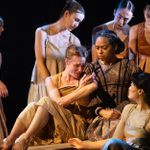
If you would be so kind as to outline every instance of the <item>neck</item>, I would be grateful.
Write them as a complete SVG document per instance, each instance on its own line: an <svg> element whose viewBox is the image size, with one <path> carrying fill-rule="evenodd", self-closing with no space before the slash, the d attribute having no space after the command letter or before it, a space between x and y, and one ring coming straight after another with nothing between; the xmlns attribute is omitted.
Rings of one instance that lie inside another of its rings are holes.
<svg viewBox="0 0 150 150"><path fill-rule="evenodd" d="M117 62L119 60L115 57L111 59L108 60L110 61L103 61L99 59L99 60L101 63L101 64L110 66L111 65Z"/></svg>
<svg viewBox="0 0 150 150"><path fill-rule="evenodd" d="M66 68L62 75L62 78L68 81L70 81L77 80L75 78L70 75L67 69Z"/></svg>
<svg viewBox="0 0 150 150"><path fill-rule="evenodd" d="M143 110L145 110L150 109L149 105L146 103L145 104L145 100L141 101L141 99L139 103L136 104L138 104L137 108L142 111Z"/></svg>
<svg viewBox="0 0 150 150"><path fill-rule="evenodd" d="M55 34L60 32L66 30L66 27L64 25L62 20L60 18L58 21L50 25L50 29L51 27L50 31Z"/></svg>

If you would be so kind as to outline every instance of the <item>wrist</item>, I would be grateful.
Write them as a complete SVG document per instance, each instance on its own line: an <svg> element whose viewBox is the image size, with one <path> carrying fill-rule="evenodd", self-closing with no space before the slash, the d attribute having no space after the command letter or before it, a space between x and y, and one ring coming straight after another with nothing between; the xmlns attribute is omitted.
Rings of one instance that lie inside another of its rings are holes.
<svg viewBox="0 0 150 150"><path fill-rule="evenodd" d="M100 107L97 107L95 110L95 114L98 115L100 115L101 110L104 108Z"/></svg>

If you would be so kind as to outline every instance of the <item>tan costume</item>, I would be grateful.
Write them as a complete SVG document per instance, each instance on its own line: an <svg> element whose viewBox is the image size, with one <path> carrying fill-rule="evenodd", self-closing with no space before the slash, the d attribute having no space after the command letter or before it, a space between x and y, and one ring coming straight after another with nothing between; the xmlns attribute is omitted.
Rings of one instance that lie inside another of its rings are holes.
<svg viewBox="0 0 150 150"><path fill-rule="evenodd" d="M43 97L39 102L35 103L30 103L21 113L18 117L24 124L27 128L28 128L36 112L37 106L41 106L45 108L50 114L50 119L49 124L50 126L49 130L45 131L49 134L48 137L43 140L38 137L35 138L34 144L45 144L56 143L67 142L69 138L73 137L77 137L81 139L84 139L86 128L86 120L83 116L90 109L87 107L90 101L89 101L88 97L71 104L65 108L59 105L54 101L50 100L50 98L48 97ZM56 74L57 78L56 83L54 83L57 88L59 89L61 96L64 96L74 91L78 86L69 86L71 85L62 86L62 82L61 79L62 73ZM52 129L51 131L50 129L51 127ZM44 120L44 115L43 118Z"/></svg>
<svg viewBox="0 0 150 150"><path fill-rule="evenodd" d="M146 41L145 34L145 29L144 31L145 27L145 23L143 22L139 24L138 25L138 31L137 46L137 62L139 66L144 72L149 73L150 73L150 55L146 55L142 53L144 52L141 50L141 46L142 48L144 45L145 49L143 50L148 51L150 51L150 44Z"/></svg>
<svg viewBox="0 0 150 150"><path fill-rule="evenodd" d="M54 75L64 70L65 65L64 61L65 59L65 55L67 47L71 44L80 45L80 42L78 38L69 31L67 30L66 30L53 35L49 35L47 32L47 39L45 42L45 63L50 75ZM31 85L29 90L28 99L28 103L33 101L35 102L39 101L40 98L44 96L48 96L44 81L43 80L40 75L37 68L36 63L35 64L32 73L31 81Z"/></svg>

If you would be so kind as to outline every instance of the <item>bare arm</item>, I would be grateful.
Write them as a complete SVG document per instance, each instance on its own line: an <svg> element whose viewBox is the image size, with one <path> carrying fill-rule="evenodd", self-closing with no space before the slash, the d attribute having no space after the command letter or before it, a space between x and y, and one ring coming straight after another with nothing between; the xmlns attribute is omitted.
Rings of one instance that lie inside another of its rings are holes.
<svg viewBox="0 0 150 150"><path fill-rule="evenodd" d="M58 103L63 106L66 106L73 102L77 101L82 98L83 98L89 95L94 91L95 91L97 87L97 83L95 82L94 82L90 84L80 88L80 87L76 89L76 90L69 94L63 97L58 100Z"/></svg>
<svg viewBox="0 0 150 150"><path fill-rule="evenodd" d="M8 95L8 90L5 84L0 80L0 97L7 97ZM2 60L2 54L0 52L0 66L1 68Z"/></svg>
<svg viewBox="0 0 150 150"><path fill-rule="evenodd" d="M46 32L42 31L41 28L39 28L36 30L35 37L35 54L37 66L38 70L40 74L44 81L49 75L49 72L47 68L46 69L45 58L45 42L47 37Z"/></svg>
<svg viewBox="0 0 150 150"><path fill-rule="evenodd" d="M50 76L52 77L47 77L45 81L45 83L47 88L48 94L51 100L53 100L57 102L60 97L61 97L60 93L58 89L58 86L57 88L54 82L57 80L56 76Z"/></svg>
<svg viewBox="0 0 150 150"><path fill-rule="evenodd" d="M80 149L93 149L91 150L96 149L101 149L103 146L107 141L107 138L106 140L94 141L96 142L88 141L81 141L80 139L76 138L72 138L67 141L75 147L75 148Z"/></svg>
<svg viewBox="0 0 150 150"><path fill-rule="evenodd" d="M129 37L129 48L131 52L135 55L137 54L137 34L138 30L137 32L138 28L137 30L138 26L136 25L135 25L130 28ZM130 59L132 59L131 57ZM135 59L135 58L134 57L134 59Z"/></svg>
<svg viewBox="0 0 150 150"><path fill-rule="evenodd" d="M127 117L128 117L128 113L129 113L132 107L134 107L134 104L129 104L125 106L123 110L121 115L121 119L118 125L117 126L117 127L114 133L113 137L119 139L123 139L121 140L125 139L124 131Z"/></svg>
<svg viewBox="0 0 150 150"><path fill-rule="evenodd" d="M57 87L56 87L54 82L57 80L56 76L50 76L52 77L47 77L45 81L48 93L51 99L55 101L59 104L63 106L66 106L73 102L78 100L82 98L87 96L95 90L96 90L97 86L97 82L95 81L91 83L88 84L84 83L87 85L83 86L84 85L79 86L76 90L69 94L65 96L61 97L61 96ZM91 78L90 77L86 78L86 79L82 81L82 84L87 81L88 82L87 80Z"/></svg>

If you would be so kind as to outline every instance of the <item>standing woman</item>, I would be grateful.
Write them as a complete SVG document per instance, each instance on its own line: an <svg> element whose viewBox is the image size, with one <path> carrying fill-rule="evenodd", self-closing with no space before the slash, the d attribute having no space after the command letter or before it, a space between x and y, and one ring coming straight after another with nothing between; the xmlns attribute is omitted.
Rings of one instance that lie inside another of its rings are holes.
<svg viewBox="0 0 150 150"><path fill-rule="evenodd" d="M150 1L149 4L146 5L144 9L144 15L145 21L144 21L133 26L131 28L129 36L129 46L131 50L135 55L135 58L134 58L139 67L145 72L150 73ZM132 59L131 57L130 59Z"/></svg>
<svg viewBox="0 0 150 150"><path fill-rule="evenodd" d="M100 31L100 30L107 29L114 31L121 40L122 41L124 42L125 46L125 47L124 51L117 55L118 58L128 58L128 40L130 27L128 23L129 23L133 16L134 6L134 5L131 0L121 0L116 10L114 10L114 18L113 20L97 26L93 28L92 37L92 61L98 60L97 59L98 57L94 46L96 38L96 33Z"/></svg>
<svg viewBox="0 0 150 150"><path fill-rule="evenodd" d="M46 96L48 95L46 89L45 84L45 80L47 76L53 75L60 72L64 70L64 61L65 57L66 49L69 45L74 44L78 46L80 45L80 41L71 31L79 26L79 25L83 20L85 16L85 11L81 4L79 3L75 0L67 0L67 1L63 9L59 19L55 22L38 28L36 29L35 38L35 51L36 61L32 72L31 83L30 90L29 88L28 103L29 103L33 101L38 101L41 97Z"/></svg>
<svg viewBox="0 0 150 150"><path fill-rule="evenodd" d="M8 90L5 84L0 80L0 142L2 142L2 141L8 134L8 133L6 125L6 120L4 112L2 103L1 98L4 98L8 96ZM4 30L4 22L2 18L0 16L0 36ZM0 51L0 67L2 63L2 56Z"/></svg>

